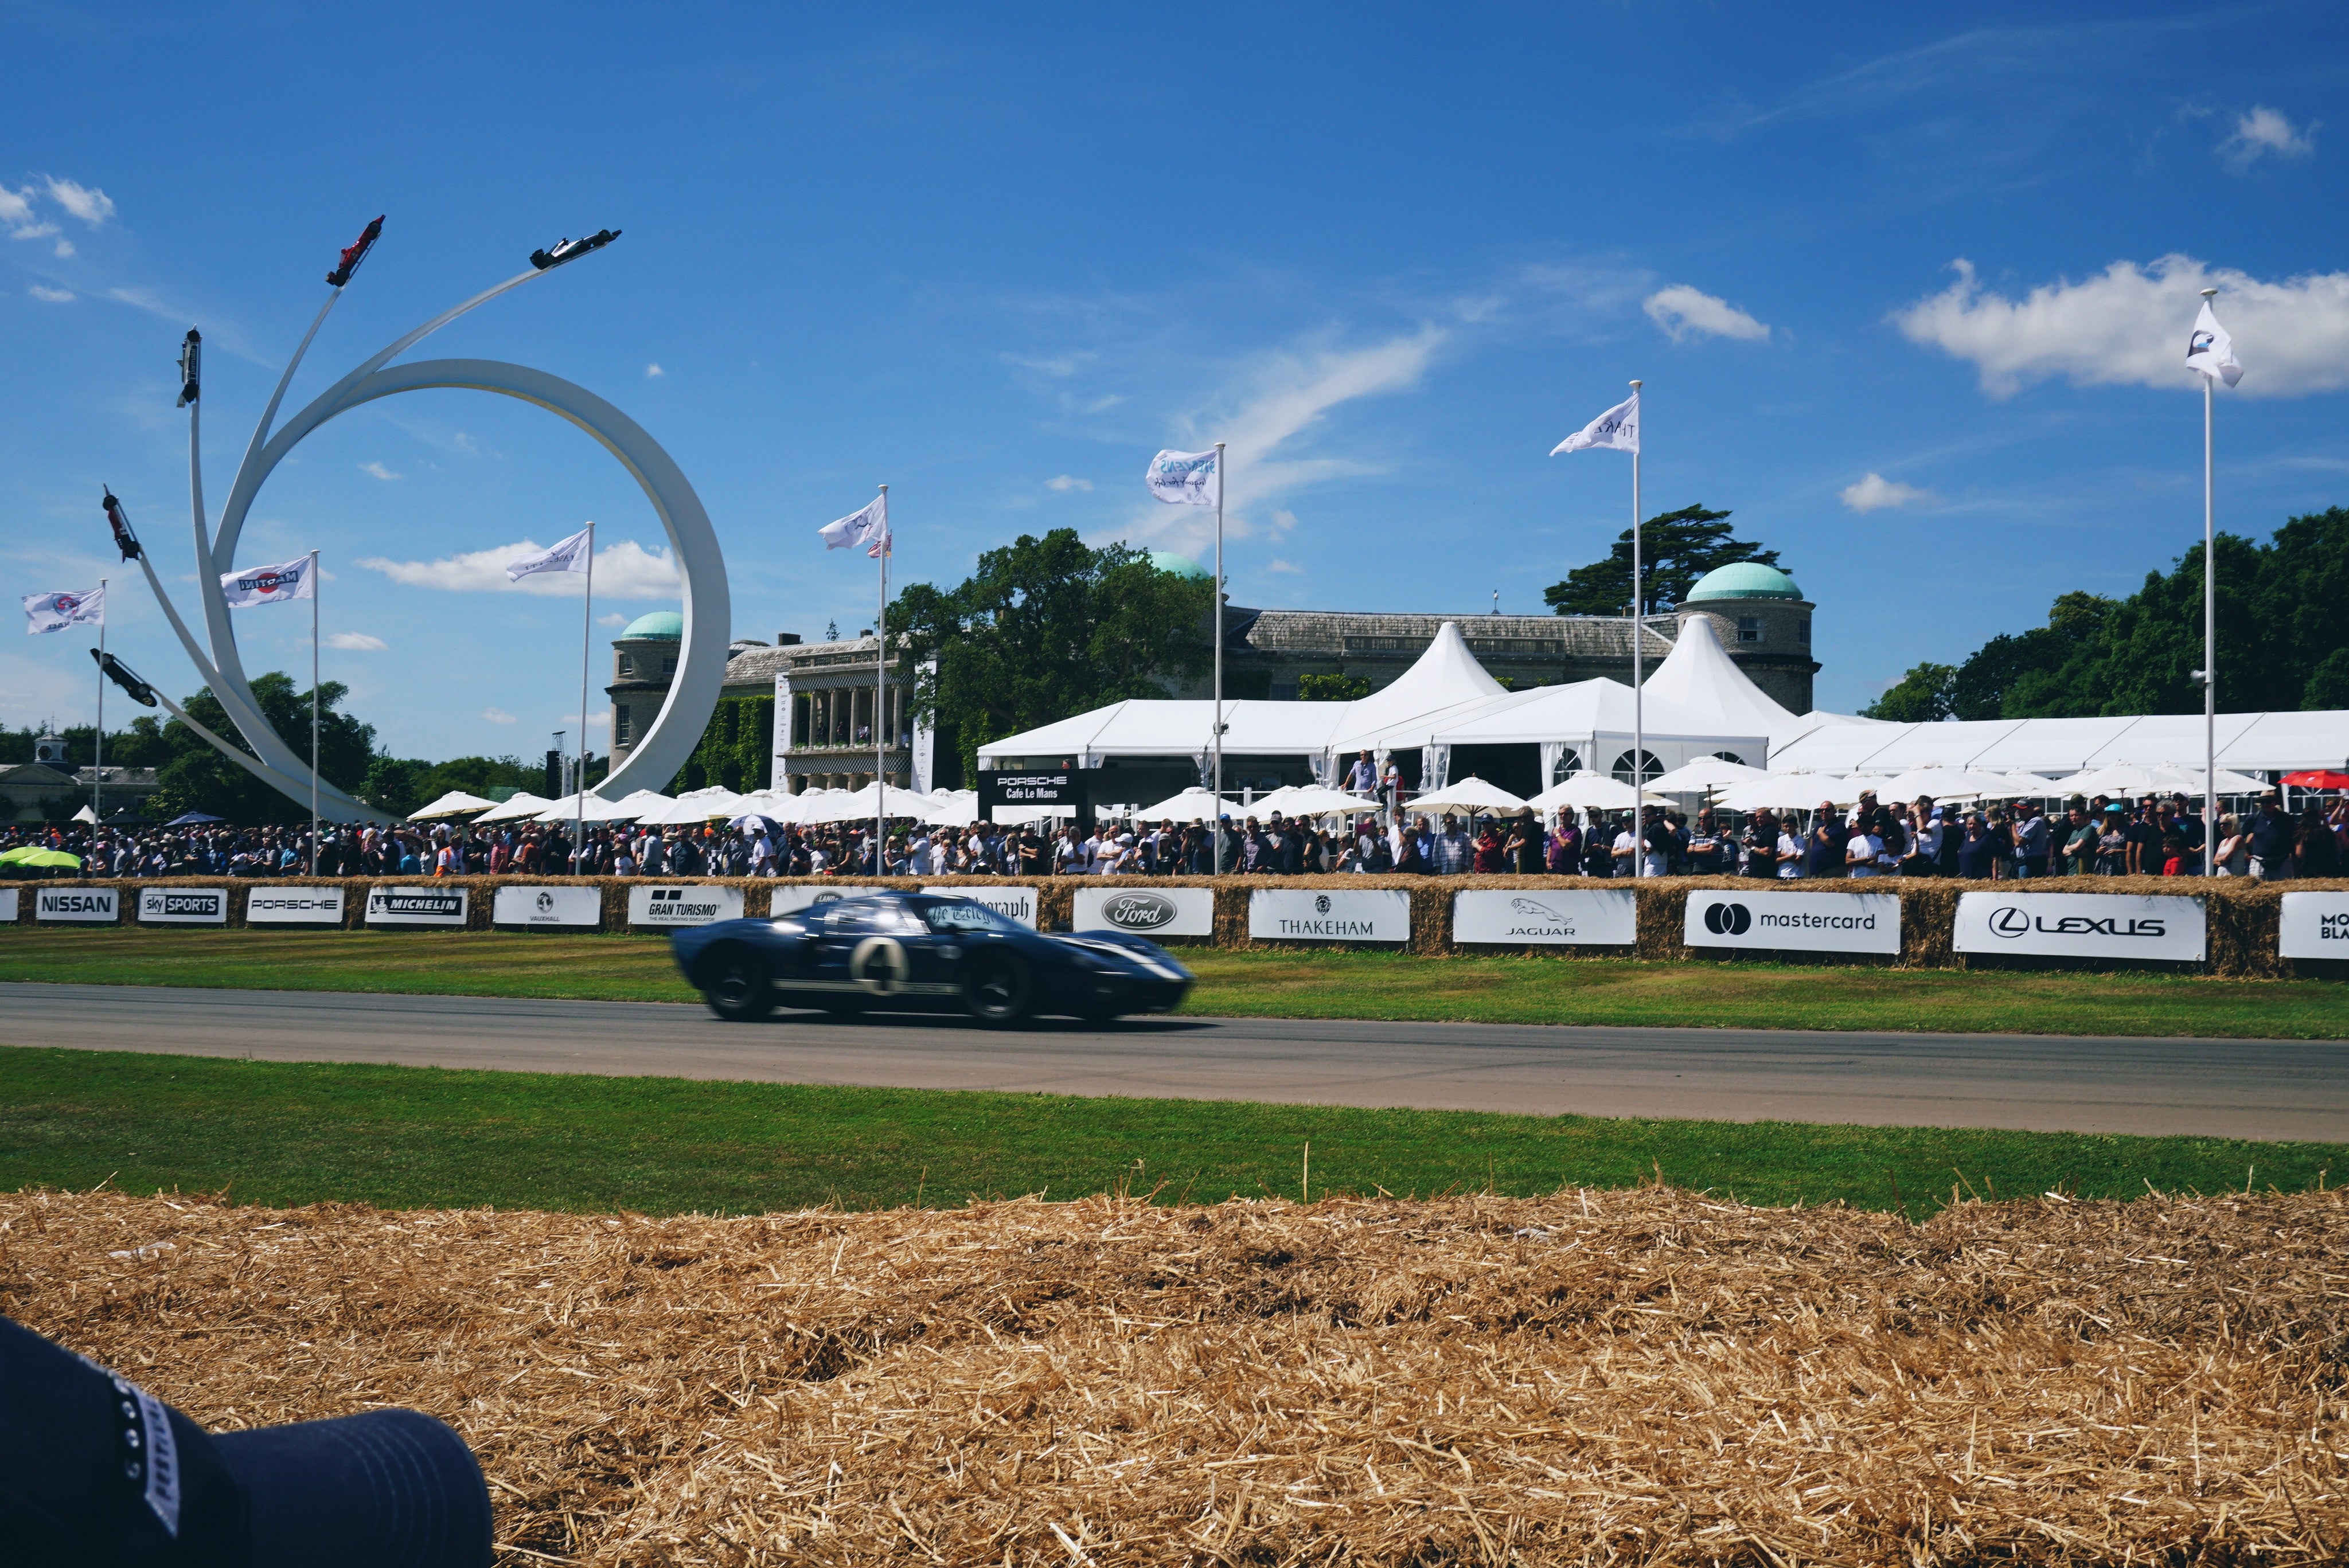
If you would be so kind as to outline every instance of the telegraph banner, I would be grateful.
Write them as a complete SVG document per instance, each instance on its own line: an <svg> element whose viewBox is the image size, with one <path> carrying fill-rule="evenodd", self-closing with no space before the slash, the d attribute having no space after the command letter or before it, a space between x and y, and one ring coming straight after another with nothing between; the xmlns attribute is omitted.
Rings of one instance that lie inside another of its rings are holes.
<svg viewBox="0 0 2349 1568"><path fill-rule="evenodd" d="M468 923L468 889L458 888L407 887L378 887L368 890L364 918L368 924L464 927Z"/></svg>
<svg viewBox="0 0 2349 1568"><path fill-rule="evenodd" d="M1037 928L1039 916L1039 889L1031 885L973 885L956 886L925 886L919 891L932 894L964 897L984 904L997 913L1032 930Z"/></svg>
<svg viewBox="0 0 2349 1568"><path fill-rule="evenodd" d="M118 923L119 916L119 891L111 888L81 888L67 886L40 888L36 891L36 919L40 922Z"/></svg>
<svg viewBox="0 0 2349 1568"><path fill-rule="evenodd" d="M2349 959L2349 893L2332 892L2287 892L2282 896L2280 923L2280 955L2286 958Z"/></svg>
<svg viewBox="0 0 2349 1568"><path fill-rule="evenodd" d="M1410 894L1401 889L1327 892L1260 888L1250 892L1249 935L1256 939L1392 943L1406 943L1410 935Z"/></svg>
<svg viewBox="0 0 2349 1568"><path fill-rule="evenodd" d="M1898 954L1901 949L1900 901L1897 894L1806 893L1706 890L1688 892L1683 941L1689 946Z"/></svg>
<svg viewBox="0 0 2349 1568"><path fill-rule="evenodd" d="M345 913L345 892L340 887L290 886L286 887L259 886L252 888L247 894L245 918L247 924L342 924Z"/></svg>
<svg viewBox="0 0 2349 1568"><path fill-rule="evenodd" d="M1478 890L1459 892L1454 897L1453 941L1463 944L1592 945L1630 946L1636 944L1636 894L1629 889L1599 891L1537 889L1522 892Z"/></svg>
<svg viewBox="0 0 2349 1568"><path fill-rule="evenodd" d="M602 923L602 894L597 888L510 886L498 889L493 901L492 924L534 928L597 929Z"/></svg>
<svg viewBox="0 0 2349 1568"><path fill-rule="evenodd" d="M1214 893L1211 888L1172 887L1112 888L1082 887L1075 892L1073 912L1075 930L1114 930L1154 938L1171 936L1206 937L1213 934Z"/></svg>
<svg viewBox="0 0 2349 1568"><path fill-rule="evenodd" d="M656 927L690 927L744 917L744 898L740 889L719 885L675 884L631 887L626 917L631 925Z"/></svg>
<svg viewBox="0 0 2349 1568"><path fill-rule="evenodd" d="M877 886L816 884L800 883L772 889L771 910L772 914L779 916L806 909L817 903L865 896L885 891Z"/></svg>
<svg viewBox="0 0 2349 1568"><path fill-rule="evenodd" d="M1968 892L1960 895L1952 944L1957 953L2135 958L2199 962L2207 954L2206 911L2202 898L2173 895Z"/></svg>
<svg viewBox="0 0 2349 1568"><path fill-rule="evenodd" d="M140 889L138 915L140 923L180 923L226 924L229 897L226 888L193 889L169 888Z"/></svg>

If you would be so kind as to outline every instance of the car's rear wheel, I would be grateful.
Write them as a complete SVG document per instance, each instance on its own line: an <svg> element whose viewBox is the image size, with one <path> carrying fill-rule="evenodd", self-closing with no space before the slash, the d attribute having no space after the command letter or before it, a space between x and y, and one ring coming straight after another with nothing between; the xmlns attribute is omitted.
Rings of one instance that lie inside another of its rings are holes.
<svg viewBox="0 0 2349 1568"><path fill-rule="evenodd" d="M739 944L721 947L705 963L702 990L712 1013L730 1022L754 1022L771 1016L775 1004L767 967L750 949Z"/></svg>
<svg viewBox="0 0 2349 1568"><path fill-rule="evenodd" d="M988 1027L1009 1027L1028 1018L1032 1007L1033 985L1030 970L1020 958L1009 954L997 954L980 958L964 977L961 995L966 1012L977 1022Z"/></svg>

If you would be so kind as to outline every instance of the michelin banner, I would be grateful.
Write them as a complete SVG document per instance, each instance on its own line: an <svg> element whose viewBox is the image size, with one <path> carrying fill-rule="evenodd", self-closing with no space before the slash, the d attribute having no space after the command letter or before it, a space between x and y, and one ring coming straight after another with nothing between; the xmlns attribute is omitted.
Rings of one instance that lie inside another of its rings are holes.
<svg viewBox="0 0 2349 1568"><path fill-rule="evenodd" d="M181 923L225 924L228 912L228 893L226 889L147 888L140 891L138 918L141 923Z"/></svg>
<svg viewBox="0 0 2349 1568"><path fill-rule="evenodd" d="M596 888L521 886L498 888L493 901L492 924L533 928L596 929L601 926L603 896Z"/></svg>
<svg viewBox="0 0 2349 1568"><path fill-rule="evenodd" d="M1037 928L1039 917L1039 891L1035 886L989 885L926 886L920 890L926 893L967 897L984 904L999 914L1032 930Z"/></svg>
<svg viewBox="0 0 2349 1568"><path fill-rule="evenodd" d="M1256 939L1405 944L1411 934L1409 892L1401 890L1324 891L1259 889L1251 892L1249 906L1249 936Z"/></svg>
<svg viewBox="0 0 2349 1568"><path fill-rule="evenodd" d="M744 917L744 903L741 889L720 885L680 884L631 887L626 917L630 925L664 928L697 926Z"/></svg>
<svg viewBox="0 0 2349 1568"><path fill-rule="evenodd" d="M118 923L119 912L119 892L111 888L43 887L36 892L36 919L40 922Z"/></svg>
<svg viewBox="0 0 2349 1568"><path fill-rule="evenodd" d="M2288 959L2349 959L2349 893L2335 892L2288 892L2282 896L2280 921L2280 954Z"/></svg>
<svg viewBox="0 0 2349 1568"><path fill-rule="evenodd" d="M295 886L286 887L257 886L247 893L245 919L248 925L276 923L340 925L345 916L344 890L336 887Z"/></svg>
<svg viewBox="0 0 2349 1568"><path fill-rule="evenodd" d="M367 892L364 920L369 924L462 927L468 923L468 890L458 888L409 887L375 887Z"/></svg>
<svg viewBox="0 0 2349 1568"><path fill-rule="evenodd" d="M2163 895L1968 892L1960 894L1952 944L1956 953L2150 959L2199 962L2207 953L2205 905L2199 897Z"/></svg>
<svg viewBox="0 0 2349 1568"><path fill-rule="evenodd" d="M1591 945L1633 945L1636 942L1636 896L1630 890L1581 891L1542 888L1525 892L1470 891L1454 895L1453 941L1462 944Z"/></svg>
<svg viewBox="0 0 2349 1568"><path fill-rule="evenodd" d="M1075 892L1072 916L1076 931L1113 930L1155 938L1173 936L1207 937L1213 934L1214 894L1210 888L1082 888Z"/></svg>
<svg viewBox="0 0 2349 1568"><path fill-rule="evenodd" d="M1687 894L1683 940L1689 946L1896 954L1901 950L1900 900L1897 894L1803 893L1706 890Z"/></svg>

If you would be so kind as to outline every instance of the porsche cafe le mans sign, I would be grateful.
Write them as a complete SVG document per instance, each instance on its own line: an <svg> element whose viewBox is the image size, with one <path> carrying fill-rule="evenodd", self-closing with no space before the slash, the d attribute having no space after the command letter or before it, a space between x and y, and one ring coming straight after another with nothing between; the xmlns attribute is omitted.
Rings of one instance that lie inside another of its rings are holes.
<svg viewBox="0 0 2349 1568"><path fill-rule="evenodd" d="M2201 961L2207 953L2205 905L2199 897L2168 895L1971 892L1960 896L1953 938L1954 951L1963 954L1996 954Z"/></svg>

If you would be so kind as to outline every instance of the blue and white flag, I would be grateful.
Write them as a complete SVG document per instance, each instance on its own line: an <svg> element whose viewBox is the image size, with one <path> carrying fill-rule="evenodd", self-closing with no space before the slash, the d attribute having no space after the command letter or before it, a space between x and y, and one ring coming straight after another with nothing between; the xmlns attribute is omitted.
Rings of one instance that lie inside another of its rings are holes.
<svg viewBox="0 0 2349 1568"><path fill-rule="evenodd" d="M1640 449L1640 394L1636 392L1628 399L1605 412L1580 430L1559 443L1549 455L1559 455L1585 449L1616 449L1638 453Z"/></svg>
<svg viewBox="0 0 2349 1568"><path fill-rule="evenodd" d="M312 558L306 555L285 563L222 574L219 582L228 606L245 607L315 598Z"/></svg>
<svg viewBox="0 0 2349 1568"><path fill-rule="evenodd" d="M1146 472L1146 483L1155 498L1165 503L1206 506L1220 505L1222 497L1220 452L1215 449L1193 453L1167 449L1155 454Z"/></svg>
<svg viewBox="0 0 2349 1568"><path fill-rule="evenodd" d="M2187 366L2231 387L2239 383L2244 371L2233 355L2230 336L2219 323L2209 301L2204 301L2189 339Z"/></svg>
<svg viewBox="0 0 2349 1568"><path fill-rule="evenodd" d="M509 562L505 568L510 583L537 573L558 572L585 574L590 571L593 524L538 553Z"/></svg>
<svg viewBox="0 0 2349 1568"><path fill-rule="evenodd" d="M28 618L28 634L36 635L59 631L78 623L104 623L104 591L102 587L86 592L56 592L23 596L21 601Z"/></svg>
<svg viewBox="0 0 2349 1568"><path fill-rule="evenodd" d="M829 550L865 545L868 557L877 559L889 552L890 537L886 503L887 495L884 492L861 511L823 526L819 531Z"/></svg>

